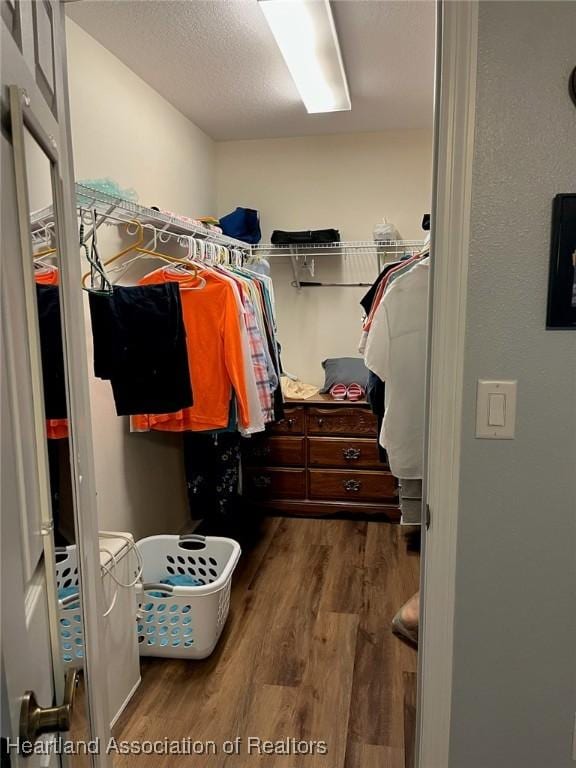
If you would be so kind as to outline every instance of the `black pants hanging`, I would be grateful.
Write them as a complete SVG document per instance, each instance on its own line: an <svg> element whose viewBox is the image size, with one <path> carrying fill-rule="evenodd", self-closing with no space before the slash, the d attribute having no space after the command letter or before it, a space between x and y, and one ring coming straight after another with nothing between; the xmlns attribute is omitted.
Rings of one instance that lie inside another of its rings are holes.
<svg viewBox="0 0 576 768"><path fill-rule="evenodd" d="M66 546L71 543L64 535L60 528L61 508L62 496L61 498L62 485L61 481L62 463L63 458L62 451L62 446L63 440L47 439L47 446L49 469L50 487L52 507L52 514L54 525L54 539L55 545L59 547ZM64 500L66 503L66 488L64 488ZM63 471L69 471L68 466L66 466Z"/></svg>
<svg viewBox="0 0 576 768"><path fill-rule="evenodd" d="M185 432L184 437L184 456L189 508L192 519L202 519L218 525L227 522L233 514L237 504L238 498L240 459L240 436L238 432L203 433Z"/></svg>

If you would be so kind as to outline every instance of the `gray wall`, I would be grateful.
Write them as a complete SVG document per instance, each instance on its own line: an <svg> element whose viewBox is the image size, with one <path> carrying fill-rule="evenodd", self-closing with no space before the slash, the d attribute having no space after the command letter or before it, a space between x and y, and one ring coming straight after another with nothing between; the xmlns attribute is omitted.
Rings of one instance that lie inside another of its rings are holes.
<svg viewBox="0 0 576 768"><path fill-rule="evenodd" d="M576 695L576 331L545 331L545 320L552 197L558 192L576 192L576 110L567 95L567 79L576 62L576 2L481 2L480 19L475 158L473 171L472 238L468 294L456 607L450 768L572 768L571 751ZM514 441L477 440L473 437L477 378L518 379L517 433Z"/></svg>

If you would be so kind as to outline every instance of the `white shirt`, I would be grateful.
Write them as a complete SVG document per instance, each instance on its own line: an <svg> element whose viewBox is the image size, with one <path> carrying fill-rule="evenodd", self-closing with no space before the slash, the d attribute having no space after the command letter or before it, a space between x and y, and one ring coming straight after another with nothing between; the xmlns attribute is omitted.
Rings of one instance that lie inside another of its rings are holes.
<svg viewBox="0 0 576 768"><path fill-rule="evenodd" d="M422 466L425 395L425 379L428 303L429 259L426 258L414 265L408 272L396 278L386 291L375 313L366 344L365 361L368 368L379 376L385 383L385 412L379 442L387 451L392 472L397 478L414 479L422 478Z"/></svg>

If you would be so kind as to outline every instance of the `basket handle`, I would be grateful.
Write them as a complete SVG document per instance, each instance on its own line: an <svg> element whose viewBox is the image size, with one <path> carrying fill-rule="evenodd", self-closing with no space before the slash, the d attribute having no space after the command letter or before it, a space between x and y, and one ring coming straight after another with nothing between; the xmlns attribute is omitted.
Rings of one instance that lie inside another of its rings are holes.
<svg viewBox="0 0 576 768"><path fill-rule="evenodd" d="M171 585L159 583L152 582L150 583L146 583L142 585L142 589L146 592L151 591L160 591L172 594L175 588Z"/></svg>
<svg viewBox="0 0 576 768"><path fill-rule="evenodd" d="M74 603L79 602L80 597L79 593L74 593L67 596L61 599L59 599L59 603L62 608L66 608Z"/></svg>
<svg viewBox="0 0 576 768"><path fill-rule="evenodd" d="M206 537L201 535L191 533L193 534L184 534L180 536L178 542L180 547L184 549L189 549L189 547L184 546L189 543L200 545L193 548L196 550L202 549L206 547Z"/></svg>

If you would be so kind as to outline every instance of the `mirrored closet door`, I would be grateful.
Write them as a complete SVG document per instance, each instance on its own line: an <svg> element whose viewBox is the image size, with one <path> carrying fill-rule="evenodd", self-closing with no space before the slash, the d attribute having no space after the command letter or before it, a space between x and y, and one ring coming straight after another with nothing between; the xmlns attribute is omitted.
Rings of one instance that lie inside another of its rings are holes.
<svg viewBox="0 0 576 768"><path fill-rule="evenodd" d="M80 279L75 209L70 205L71 158L65 97L61 7L57 2L22 3L2 2L2 421L2 588L3 592L2 713L3 756L7 751L11 766L55 766L71 764L62 753L62 738L84 743L107 736L109 719L106 705L85 686L100 664L97 619L104 601L95 577L99 578L98 549L89 514L82 518L94 503L87 396L83 399L82 382L86 380L85 351L76 335L82 323L81 301L66 299L71 283ZM107 756L80 754L72 757L73 766L107 765ZM52 212L40 220L39 210Z"/></svg>

